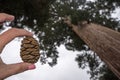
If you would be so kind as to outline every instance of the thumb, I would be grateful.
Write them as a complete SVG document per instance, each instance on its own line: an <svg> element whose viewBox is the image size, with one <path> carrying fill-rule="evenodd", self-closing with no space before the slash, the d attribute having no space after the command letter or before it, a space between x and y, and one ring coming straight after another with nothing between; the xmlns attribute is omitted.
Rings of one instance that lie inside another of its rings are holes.
<svg viewBox="0 0 120 80"><path fill-rule="evenodd" d="M30 70L35 69L35 65L34 64L26 63L22 62L24 63L11 64L4 66L4 69L2 69L2 76L1 74L0 79L3 79L15 74L17 74L23 72L27 70Z"/></svg>

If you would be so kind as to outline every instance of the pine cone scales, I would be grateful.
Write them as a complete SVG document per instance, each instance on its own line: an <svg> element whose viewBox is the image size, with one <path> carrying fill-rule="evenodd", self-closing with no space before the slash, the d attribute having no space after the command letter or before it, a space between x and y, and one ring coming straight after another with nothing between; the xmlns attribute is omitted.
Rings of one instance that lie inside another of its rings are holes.
<svg viewBox="0 0 120 80"><path fill-rule="evenodd" d="M36 40L32 37L25 37L22 41L20 52L20 55L23 61L25 62L32 63L36 63L38 60L40 56L39 51L39 45L37 41L38 40Z"/></svg>

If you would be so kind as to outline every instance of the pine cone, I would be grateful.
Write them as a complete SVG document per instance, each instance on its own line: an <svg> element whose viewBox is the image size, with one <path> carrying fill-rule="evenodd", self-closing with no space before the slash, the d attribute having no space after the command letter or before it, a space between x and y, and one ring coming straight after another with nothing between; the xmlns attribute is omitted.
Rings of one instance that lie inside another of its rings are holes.
<svg viewBox="0 0 120 80"><path fill-rule="evenodd" d="M20 52L20 55L23 61L29 63L36 63L38 60L40 56L39 52L40 50L39 49L39 45L37 41L38 40L36 40L32 37L25 37L22 41Z"/></svg>

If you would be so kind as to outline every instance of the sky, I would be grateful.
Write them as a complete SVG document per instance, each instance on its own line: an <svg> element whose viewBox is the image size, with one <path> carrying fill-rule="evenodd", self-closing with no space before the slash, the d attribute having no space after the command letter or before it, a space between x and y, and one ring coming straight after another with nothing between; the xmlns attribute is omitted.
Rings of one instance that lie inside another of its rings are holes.
<svg viewBox="0 0 120 80"><path fill-rule="evenodd" d="M76 54L78 54L81 52L75 52L66 50L64 46L62 44L58 49L59 53L60 51L59 55L60 57L58 59L58 64L56 66L52 67L51 68L48 64L42 65L41 64L39 61L34 65L36 65L36 69L34 70L24 72L17 75L15 75L4 80L89 80L89 78L90 76L86 73L87 69L83 70L79 68L78 67L77 61L76 63L75 60ZM1 56L4 62L8 64L13 63L17 63L22 61L19 55L20 49L20 43L22 42L17 40L19 39L16 39L14 40L7 45L3 51Z"/></svg>
<svg viewBox="0 0 120 80"><path fill-rule="evenodd" d="M91 80L89 79L90 75L85 72L90 69L85 69L83 70L79 68L78 67L77 61L76 63L75 60L76 54L80 54L80 52L75 52L66 50L64 46L62 44L58 49L59 53L58 64L53 67L51 67L47 64L43 65L42 66L39 60L35 65L36 65L36 69L34 70L24 72L10 77L4 80ZM8 64L21 62L22 61L20 57L20 48L21 40L20 40L17 38L16 38L7 45L6 46L3 51L1 55L2 58L4 62ZM120 9L117 8L115 12L116 12L116 13L112 15L115 19L116 18L120 19ZM8 29L7 27L6 31Z"/></svg>
<svg viewBox="0 0 120 80"><path fill-rule="evenodd" d="M116 9L112 15L112 17L117 18L119 21L120 19L120 8L116 8Z"/></svg>

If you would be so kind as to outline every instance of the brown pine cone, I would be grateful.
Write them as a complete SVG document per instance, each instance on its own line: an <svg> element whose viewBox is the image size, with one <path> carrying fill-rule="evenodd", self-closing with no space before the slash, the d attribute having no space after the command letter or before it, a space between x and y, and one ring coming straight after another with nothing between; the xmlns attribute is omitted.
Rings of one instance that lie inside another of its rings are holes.
<svg viewBox="0 0 120 80"><path fill-rule="evenodd" d="M38 41L37 43L37 39L36 41L33 37L25 37L22 41L20 52L20 55L23 61L29 63L36 63L40 57L39 50L40 52Z"/></svg>

